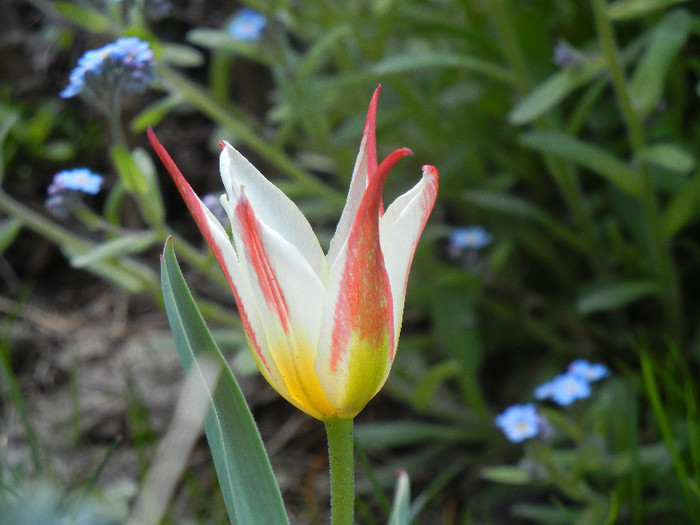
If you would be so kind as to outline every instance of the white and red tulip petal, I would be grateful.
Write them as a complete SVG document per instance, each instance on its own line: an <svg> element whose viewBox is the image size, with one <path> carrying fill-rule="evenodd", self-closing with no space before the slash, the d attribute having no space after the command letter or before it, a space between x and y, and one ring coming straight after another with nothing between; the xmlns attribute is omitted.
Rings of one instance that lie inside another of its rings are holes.
<svg viewBox="0 0 700 525"><path fill-rule="evenodd" d="M327 257L329 267L333 264L335 259L346 240L361 201L366 191L369 179L369 174L375 172L377 168L376 135L376 117L378 97L382 86L378 86L372 97L367 115L359 152L355 164L345 205L334 235L331 241Z"/></svg>
<svg viewBox="0 0 700 525"><path fill-rule="evenodd" d="M390 279L393 302L393 309L395 316L394 332L399 333L401 327L406 288L410 268L418 242L436 200L438 187L438 171L432 166L424 166L422 179L419 183L392 203L380 220L380 238L385 265Z"/></svg>
<svg viewBox="0 0 700 525"><path fill-rule="evenodd" d="M219 222L194 192L168 153L160 143L149 126L147 133L152 146L168 170L196 223L216 257L230 286L255 359L260 369L269 381L279 382L279 373L275 367L267 345L267 339L258 311L255 307L254 297L248 283L245 268L241 266L238 255L227 234Z"/></svg>
<svg viewBox="0 0 700 525"><path fill-rule="evenodd" d="M299 251L276 231L259 220L256 212L247 198L247 192L242 188L234 210L232 224L233 234L239 249L239 257L247 273L247 280L263 325L271 359L279 374L280 385L275 385L278 391L288 393L284 396L315 417L332 414L333 410L327 402L316 377L314 363L317 351L317 336L320 326L325 286Z"/></svg>
<svg viewBox="0 0 700 525"><path fill-rule="evenodd" d="M385 180L391 168L402 157L411 153L405 148L394 152L371 174L367 188L358 208L346 240L332 265L326 295L317 362L317 372L329 400L339 411L339 417L354 417L379 389L385 380L391 363L395 345L394 318L389 277L386 271L379 236L379 217L382 205L381 194Z"/></svg>
<svg viewBox="0 0 700 525"><path fill-rule="evenodd" d="M227 142L222 141L223 148L220 157L220 168L222 180L230 200L235 201L241 187L245 188L246 194L259 219L276 231L289 242L294 245L308 262L322 281L327 278L328 266L322 249L308 221L296 205L278 188L267 179L244 157Z"/></svg>

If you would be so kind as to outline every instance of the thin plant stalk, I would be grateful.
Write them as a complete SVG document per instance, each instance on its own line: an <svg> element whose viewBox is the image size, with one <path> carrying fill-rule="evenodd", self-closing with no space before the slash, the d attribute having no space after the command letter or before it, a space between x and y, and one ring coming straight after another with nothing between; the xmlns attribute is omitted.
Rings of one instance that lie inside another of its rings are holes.
<svg viewBox="0 0 700 525"><path fill-rule="evenodd" d="M605 266L604 253L597 239L592 218L586 207L584 198L576 171L571 164L550 155L543 155L543 160L547 169L557 185L572 215L580 227L590 251L596 257L590 257L590 263L592 267L599 271ZM529 93L534 87L526 59L518 42L512 18L512 9L505 5L504 0L494 0L489 3L492 15L501 39L503 53L513 74L513 84L516 89L522 95ZM549 130L555 127L550 115L535 121L535 128L542 130Z"/></svg>
<svg viewBox="0 0 700 525"><path fill-rule="evenodd" d="M663 230L661 215L648 166L643 162L638 164L638 170L642 183L642 202L647 222L650 255L659 279L663 286L662 298L669 328L673 335L680 336L682 332L682 315L680 290L668 239ZM638 114L633 107L615 38L612 22L607 14L605 0L592 0L592 7L600 45L607 62L620 110L626 127L633 156L636 160L647 147L643 125Z"/></svg>
<svg viewBox="0 0 700 525"><path fill-rule="evenodd" d="M324 420L328 441L330 473L331 508L331 525L353 525L354 519L354 501L355 497L354 484L354 419L329 418Z"/></svg>
<svg viewBox="0 0 700 525"><path fill-rule="evenodd" d="M672 426L662 402L660 393L649 356L645 352L641 357L642 376L647 394L661 434L671 457L674 469L680 485L689 515L694 516L694 523L700 523L700 517L697 512L699 507L698 498L691 491L688 473L677 445Z"/></svg>

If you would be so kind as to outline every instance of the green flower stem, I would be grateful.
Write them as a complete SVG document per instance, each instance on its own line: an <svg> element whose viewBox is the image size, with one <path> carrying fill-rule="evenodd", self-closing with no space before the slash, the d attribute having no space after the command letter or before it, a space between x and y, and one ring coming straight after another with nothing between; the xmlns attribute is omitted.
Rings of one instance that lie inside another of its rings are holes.
<svg viewBox="0 0 700 525"><path fill-rule="evenodd" d="M324 420L328 440L330 471L331 509L331 525L353 525L354 517L354 452L353 431L354 419L329 418Z"/></svg>
<svg viewBox="0 0 700 525"><path fill-rule="evenodd" d="M659 279L663 286L663 302L670 332L680 338L682 331L681 295L670 246L669 240L664 232L659 206L648 166L643 162L637 166L642 182L642 202L647 220L650 254ZM635 110L628 90L628 86L616 42L612 23L607 14L605 0L592 0L592 7L600 45L607 61L618 102L626 127L634 159L638 159L647 146L643 125L638 114Z"/></svg>
<svg viewBox="0 0 700 525"><path fill-rule="evenodd" d="M109 124L113 143L120 145L127 149L128 149L128 145L123 127L121 121L121 93L118 91L112 94L109 107L104 112Z"/></svg>

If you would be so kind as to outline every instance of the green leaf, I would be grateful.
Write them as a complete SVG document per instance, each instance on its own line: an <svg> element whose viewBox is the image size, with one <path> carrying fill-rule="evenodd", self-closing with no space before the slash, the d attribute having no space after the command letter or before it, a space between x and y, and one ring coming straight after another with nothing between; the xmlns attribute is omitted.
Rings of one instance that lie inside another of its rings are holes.
<svg viewBox="0 0 700 525"><path fill-rule="evenodd" d="M4 149L2 146L12 127L20 120L20 116L19 112L13 110L3 111L5 109L0 107L0 185L3 183L5 168L6 165L4 155Z"/></svg>
<svg viewBox="0 0 700 525"><path fill-rule="evenodd" d="M633 169L629 165L598 146L581 140L566 133L558 131L533 131L521 135L521 142L525 145L541 152L557 156L587 168L604 178L624 192L636 197L641 196L642 190L641 180Z"/></svg>
<svg viewBox="0 0 700 525"><path fill-rule="evenodd" d="M119 257L127 253L141 252L149 247L156 241L157 237L156 232L147 232L134 234L124 235L98 245L93 249L79 255L71 259L71 266L78 268L86 267L114 257Z"/></svg>
<svg viewBox="0 0 700 525"><path fill-rule="evenodd" d="M148 106L135 116L130 123L130 130L135 133L141 133L145 131L149 125L154 127L176 107L183 102L183 98L178 94L174 94L163 98L156 102Z"/></svg>
<svg viewBox="0 0 700 525"><path fill-rule="evenodd" d="M607 10L610 18L614 20L628 20L641 17L656 11L661 10L673 5L683 3L688 0L621 0L610 5Z"/></svg>
<svg viewBox="0 0 700 525"><path fill-rule="evenodd" d="M413 399L419 410L427 408L430 401L444 381L455 376L470 409L482 413L486 413L486 407L479 384L478 378L483 357L483 347L479 334L477 318L473 296L469 283L459 278L451 278L447 274L433 283L434 289L432 308L434 323L433 329L435 341L443 350L448 358L430 368L414 386Z"/></svg>
<svg viewBox="0 0 700 525"><path fill-rule="evenodd" d="M111 261L103 261L86 264L83 268L109 282L127 291L132 294L138 294L144 292L148 287L148 282L152 276L144 273L144 269L142 269L140 274L125 268ZM71 261L85 253L68 246L62 246L62 250L68 259Z"/></svg>
<svg viewBox="0 0 700 525"><path fill-rule="evenodd" d="M495 467L490 467L482 469L480 473L482 478L498 483L514 485L523 485L532 483L532 480L527 470L518 466L499 466Z"/></svg>
<svg viewBox="0 0 700 525"><path fill-rule="evenodd" d="M444 52L425 51L421 52L405 53L388 57L378 62L371 68L371 72L378 76L419 71L437 68L452 68L461 69L481 74L492 79L505 84L511 84L513 75L505 68L492 62L476 57Z"/></svg>
<svg viewBox="0 0 700 525"><path fill-rule="evenodd" d="M580 296L577 301L576 306L578 312L585 315L596 312L612 310L623 307L644 297L658 293L660 290L658 283L651 280L640 280L636 281L626 281L610 283L602 283L592 288Z"/></svg>
<svg viewBox="0 0 700 525"><path fill-rule="evenodd" d="M391 512L389 518L388 525L409 525L411 517L410 504L410 481L408 473L402 470L398 472Z"/></svg>
<svg viewBox="0 0 700 525"><path fill-rule="evenodd" d="M204 62L204 56L197 50L190 46L179 44L168 43L163 45L162 50L162 60L169 64L180 67L196 67L201 66Z"/></svg>
<svg viewBox="0 0 700 525"><path fill-rule="evenodd" d="M20 219L12 217L8 217L0 222L0 254L2 254L7 248L17 237L22 227L22 223Z"/></svg>
<svg viewBox="0 0 700 525"><path fill-rule="evenodd" d="M416 383L413 389L412 403L420 412L428 409L431 401L441 386L449 379L456 378L461 379L460 372L475 375L477 370L472 373L471 369L461 366L457 361L443 361L436 364L426 371ZM473 350L469 347L467 351ZM475 353L471 351L469 354Z"/></svg>
<svg viewBox="0 0 700 525"><path fill-rule="evenodd" d="M315 42L311 48L307 51L297 69L296 76L303 78L311 77L314 71L322 65L324 60L335 45L340 40L351 34L351 26L347 25L340 25L330 30Z"/></svg>
<svg viewBox="0 0 700 525"><path fill-rule="evenodd" d="M133 151L131 155L147 187L147 191L145 196L139 199L139 203L149 224L155 228L162 226L165 217L165 213L163 201L158 182L157 171L151 156L142 148L137 147Z"/></svg>
<svg viewBox="0 0 700 525"><path fill-rule="evenodd" d="M204 427L230 520L233 525L262 524L289 524L280 493L259 433L242 393L224 358L212 338L185 282L175 257L172 240L166 242L161 262L161 271L163 293L166 310L180 358L187 373L199 374L214 365L217 369L218 379L213 389L208 389L207 375L201 373L201 386L208 390L211 404L204 420Z"/></svg>
<svg viewBox="0 0 700 525"><path fill-rule="evenodd" d="M668 72L676 56L690 35L692 20L689 14L684 10L679 9L668 14L654 29L645 53L641 58L630 82L630 94L634 105L642 118L648 116L662 96Z"/></svg>
<svg viewBox="0 0 700 525"><path fill-rule="evenodd" d="M664 229L667 236L672 237L693 220L700 211L700 173L697 173L672 197L665 211L664 222Z"/></svg>
<svg viewBox="0 0 700 525"><path fill-rule="evenodd" d="M147 193L148 189L146 182L131 154L125 147L117 145L110 148L110 155L123 183L126 190L133 194L138 194L142 195Z"/></svg>
<svg viewBox="0 0 700 525"><path fill-rule="evenodd" d="M462 429L446 425L411 421L392 421L394 422L358 424L354 427L356 439L361 446L367 449L386 448L409 445L427 441L436 442L444 442L464 440L468 434Z"/></svg>
<svg viewBox="0 0 700 525"><path fill-rule="evenodd" d="M574 66L565 68L551 76L521 100L512 110L508 116L509 121L516 126L530 123L554 107L562 100L576 89L594 79L605 70L605 61L601 58L592 58Z"/></svg>
<svg viewBox="0 0 700 525"><path fill-rule="evenodd" d="M464 192L463 196L465 200L484 209L510 215L520 219L532 220L549 229L552 234L580 250L587 250L586 246L577 233L562 225L561 221L533 204L519 197L503 193L484 190L470 190Z"/></svg>
<svg viewBox="0 0 700 525"><path fill-rule="evenodd" d="M53 6L63 17L72 22L83 27L93 33L103 33L108 32L111 26L110 20L104 15L98 11L79 6L72 2L60 1L55 1Z"/></svg>
<svg viewBox="0 0 700 525"><path fill-rule="evenodd" d="M275 64L275 58L262 46L254 42L244 41L232 38L227 32L222 30L198 28L190 30L186 35L186 39L190 42L208 49L212 49L221 50L233 54L242 56L255 62L270 65Z"/></svg>
<svg viewBox="0 0 700 525"><path fill-rule="evenodd" d="M676 145L671 143L664 143L650 146L640 153L639 160L640 160L675 173L686 174L693 170L695 166L695 158L691 155Z"/></svg>

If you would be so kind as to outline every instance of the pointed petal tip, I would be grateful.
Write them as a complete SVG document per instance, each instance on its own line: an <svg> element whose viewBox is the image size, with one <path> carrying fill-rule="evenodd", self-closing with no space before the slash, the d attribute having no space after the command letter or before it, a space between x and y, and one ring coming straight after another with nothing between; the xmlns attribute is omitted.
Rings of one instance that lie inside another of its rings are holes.
<svg viewBox="0 0 700 525"><path fill-rule="evenodd" d="M223 149L221 150L225 149L226 145L226 142L222 140L218 140L220 141L217 141L218 145Z"/></svg>
<svg viewBox="0 0 700 525"><path fill-rule="evenodd" d="M438 170L434 167L436 166L429 165L426 165L422 166L423 173L424 172L429 175L437 177L438 176Z"/></svg>
<svg viewBox="0 0 700 525"><path fill-rule="evenodd" d="M160 144L151 125L150 124L147 128L146 132L148 139L152 146L156 149L156 144Z"/></svg>

